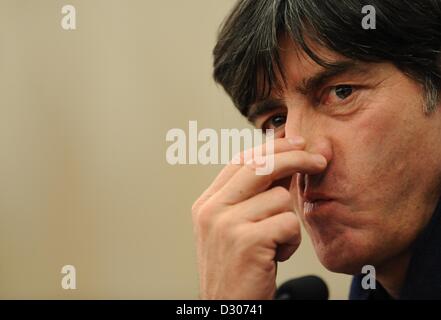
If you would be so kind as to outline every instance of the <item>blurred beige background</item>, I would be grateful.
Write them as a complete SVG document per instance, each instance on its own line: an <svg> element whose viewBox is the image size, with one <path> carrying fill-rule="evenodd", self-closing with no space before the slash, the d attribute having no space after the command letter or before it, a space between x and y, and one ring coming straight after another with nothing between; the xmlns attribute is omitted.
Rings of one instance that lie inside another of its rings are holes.
<svg viewBox="0 0 441 320"><path fill-rule="evenodd" d="M211 80L212 50L219 25L235 0L173 0L169 1L135 0L0 0L0 294L0 298L113 299L196 299L198 288L190 209L192 203L216 175L221 166L171 166L165 162L166 132L173 127L187 129L189 120L197 120L200 127L223 128L241 128L248 125L235 110L228 98ZM308 274L317 274L326 279L333 299L346 299L350 280L348 276L329 273L319 263L306 236L295 257L279 266L278 282ZM77 31L66 31L61 28L61 7L67 4L73 4L77 11ZM77 272L77 290L62 290L61 285L61 267L68 264L75 265Z"/></svg>

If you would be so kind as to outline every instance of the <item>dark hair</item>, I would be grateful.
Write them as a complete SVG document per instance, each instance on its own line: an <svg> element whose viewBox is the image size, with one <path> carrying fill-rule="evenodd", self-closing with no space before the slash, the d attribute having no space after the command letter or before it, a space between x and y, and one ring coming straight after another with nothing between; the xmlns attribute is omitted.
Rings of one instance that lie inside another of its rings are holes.
<svg viewBox="0 0 441 320"><path fill-rule="evenodd" d="M259 0L240 0L222 25L214 51L214 79L222 85L242 114L246 116L250 105L257 100L267 97L276 83L277 69L284 77L278 53L278 44L280 33L286 33L318 64L324 66L331 64L318 56L309 48L304 40L309 39L350 59L368 62L391 62L404 73L422 85L425 91L425 112L434 111L440 98L441 81L441 0ZM363 17L362 8L366 5L372 5L376 11L376 29L365 30L361 24Z"/></svg>

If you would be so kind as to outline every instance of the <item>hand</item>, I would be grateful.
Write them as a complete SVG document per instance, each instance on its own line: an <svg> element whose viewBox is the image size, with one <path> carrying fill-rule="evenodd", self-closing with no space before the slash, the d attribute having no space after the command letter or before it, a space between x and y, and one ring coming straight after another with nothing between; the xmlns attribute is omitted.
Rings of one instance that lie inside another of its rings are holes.
<svg viewBox="0 0 441 320"><path fill-rule="evenodd" d="M200 299L273 299L276 289L276 277L277 261L286 261L297 249L301 240L300 223L293 209L293 198L288 189L273 184L284 178L291 177L297 173L316 174L322 172L326 166L326 159L321 155L315 155L304 150L305 144L303 139L282 139L274 140L274 154L264 154L264 159L269 156L274 156L274 169L271 174L260 176L255 173L256 166L252 164L229 164L220 173L209 188L202 194L192 207L193 222L196 239L200 282ZM243 163L244 155L240 155Z"/></svg>

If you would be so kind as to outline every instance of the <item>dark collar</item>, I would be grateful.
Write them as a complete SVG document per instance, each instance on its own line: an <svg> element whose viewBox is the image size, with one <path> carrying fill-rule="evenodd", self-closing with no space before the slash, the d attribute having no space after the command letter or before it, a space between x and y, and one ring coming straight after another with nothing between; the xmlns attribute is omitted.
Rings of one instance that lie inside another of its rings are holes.
<svg viewBox="0 0 441 320"><path fill-rule="evenodd" d="M429 223L420 235L415 242L412 257L410 261L403 287L400 294L400 299L441 299L441 201L440 199ZM350 300L375 300L392 299L377 281L376 290L366 290L361 287L361 281L364 275L354 276L352 283L349 298Z"/></svg>

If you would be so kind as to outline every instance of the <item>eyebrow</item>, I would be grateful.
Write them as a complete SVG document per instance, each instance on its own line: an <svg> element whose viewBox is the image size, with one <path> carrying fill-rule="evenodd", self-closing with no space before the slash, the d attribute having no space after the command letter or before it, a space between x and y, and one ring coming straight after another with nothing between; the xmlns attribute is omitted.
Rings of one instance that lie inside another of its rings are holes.
<svg viewBox="0 0 441 320"><path fill-rule="evenodd" d="M351 60L347 61L338 61L333 63L309 78L302 80L300 84L296 86L296 90L304 95L310 95L311 93L316 91L333 78L345 74L359 74L367 72L367 68L361 64ZM283 106L285 102L281 99L269 98L255 103L251 105L247 113L247 118L249 122L254 123L256 119L260 116L273 111Z"/></svg>

